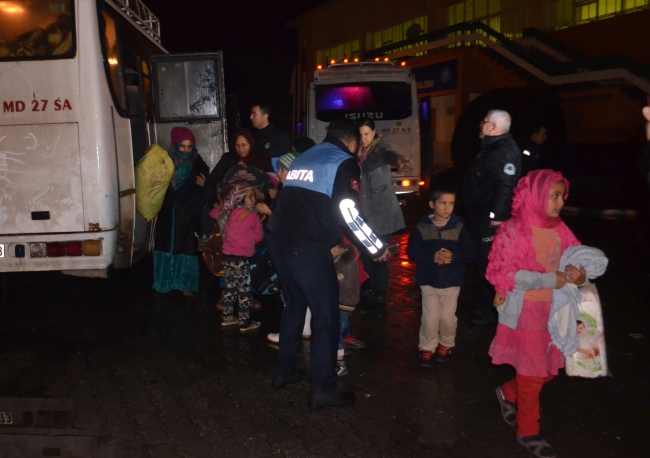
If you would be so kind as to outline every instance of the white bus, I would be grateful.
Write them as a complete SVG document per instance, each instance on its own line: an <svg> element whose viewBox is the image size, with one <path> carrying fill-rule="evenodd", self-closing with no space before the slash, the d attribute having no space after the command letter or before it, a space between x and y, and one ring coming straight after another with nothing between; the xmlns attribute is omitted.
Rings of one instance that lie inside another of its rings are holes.
<svg viewBox="0 0 650 458"><path fill-rule="evenodd" d="M138 0L0 0L0 272L55 270L82 276L107 276L112 268L126 268L151 250L152 228L135 210L134 164L143 156L146 147L154 143L169 149L171 127L191 123L200 153L210 167L214 166L225 150L226 134L221 53L170 56L161 45L158 19Z"/></svg>
<svg viewBox="0 0 650 458"><path fill-rule="evenodd" d="M413 193L419 191L421 167L419 121L416 81L409 68L405 66L396 66L390 62L361 62L345 59L334 60L327 68L316 70L309 90L308 103L307 135L318 143L324 139L328 125L332 120L343 117L354 120L366 117L374 120L377 133L383 136L396 152L411 159L413 163L408 167L393 171L393 186L398 194Z"/></svg>

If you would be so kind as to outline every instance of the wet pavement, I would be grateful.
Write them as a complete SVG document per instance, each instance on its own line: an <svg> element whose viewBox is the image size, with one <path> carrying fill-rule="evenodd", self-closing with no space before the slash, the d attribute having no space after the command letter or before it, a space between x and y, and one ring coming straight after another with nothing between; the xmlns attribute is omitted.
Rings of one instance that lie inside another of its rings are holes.
<svg viewBox="0 0 650 458"><path fill-rule="evenodd" d="M427 370L417 366L420 295L414 281L414 266L404 256L407 234L395 235L401 252L391 259L390 308L382 315L353 314L352 333L369 344L365 349L353 351L347 358L350 375L340 378L341 386L356 391L358 401L351 407L313 411L307 408L308 383L277 391L269 385L276 350L266 343L265 334L278 331L281 304L277 297L265 298L258 316L263 325L259 331L242 337L236 330L221 330L213 298L186 306L179 297L156 299L151 295L151 262L145 261L106 280L68 277L58 273L6 274L0 326L0 411L14 411L15 426L0 425L0 457L72 456L141 457L269 456L290 457L528 457L515 440L515 431L503 423L493 389L514 374L511 368L492 366L487 350L495 328L474 329L466 324L478 295L472 269L468 268L467 283L459 298L457 349L449 361ZM649 300L648 252L633 245L634 229L632 223L567 219L583 243L602 248L611 259L609 270L597 283L604 309L608 359L613 376L596 381L558 376L542 390L542 434L561 457L648 457L650 416ZM309 365L309 342L305 340L300 364ZM205 294L213 295L214 285L206 283Z"/></svg>

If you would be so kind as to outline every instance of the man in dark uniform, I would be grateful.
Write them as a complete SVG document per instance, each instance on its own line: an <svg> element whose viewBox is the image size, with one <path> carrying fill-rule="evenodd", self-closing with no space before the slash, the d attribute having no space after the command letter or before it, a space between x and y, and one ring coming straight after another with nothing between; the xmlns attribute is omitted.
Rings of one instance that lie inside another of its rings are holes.
<svg viewBox="0 0 650 458"><path fill-rule="evenodd" d="M252 106L250 118L252 124L255 129L253 133L255 141L254 152L264 152L268 154L275 170L277 171L277 158L282 155L291 151L292 144L289 135L276 128L277 127L268 120L271 113L271 106L264 104Z"/></svg>
<svg viewBox="0 0 650 458"><path fill-rule="evenodd" d="M274 211L268 224L269 253L282 285L285 303L281 319L279 349L272 383L277 389L304 379L304 372L296 368L297 352L300 346L307 305L313 315L309 407L314 408L349 405L356 399L353 392L340 392L336 389L337 375L335 370L339 336L339 284L330 249L340 240L341 227L348 239L363 250L368 251L377 262L386 260L388 253L385 246L365 223L359 213L359 195L360 168L353 154L359 142L359 130L350 121L331 122L324 142L312 147L293 161Z"/></svg>
<svg viewBox="0 0 650 458"><path fill-rule="evenodd" d="M470 233L476 248L476 259L481 287L481 302L474 312L472 323L477 326L497 324L497 313L493 305L495 290L485 277L489 252L496 229L502 222L510 218L510 214L513 192L521 173L521 151L509 133L511 118L507 112L500 110L490 110L480 125L482 142L481 150L467 173L464 183L464 196L471 222Z"/></svg>
<svg viewBox="0 0 650 458"><path fill-rule="evenodd" d="M522 171L520 176L525 176L528 172L539 169L545 168L545 162L542 152L543 146L547 139L547 130L545 126L541 125L537 125L530 129L527 136L520 144L522 155Z"/></svg>

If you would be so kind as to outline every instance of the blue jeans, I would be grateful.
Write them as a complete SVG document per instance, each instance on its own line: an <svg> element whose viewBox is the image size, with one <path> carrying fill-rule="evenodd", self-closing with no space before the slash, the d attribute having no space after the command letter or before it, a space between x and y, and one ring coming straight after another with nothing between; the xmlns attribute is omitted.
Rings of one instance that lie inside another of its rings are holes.
<svg viewBox="0 0 650 458"><path fill-rule="evenodd" d="M350 320L351 312L340 311L340 333L338 350L344 350L344 346L343 342L345 338L347 338L350 333Z"/></svg>

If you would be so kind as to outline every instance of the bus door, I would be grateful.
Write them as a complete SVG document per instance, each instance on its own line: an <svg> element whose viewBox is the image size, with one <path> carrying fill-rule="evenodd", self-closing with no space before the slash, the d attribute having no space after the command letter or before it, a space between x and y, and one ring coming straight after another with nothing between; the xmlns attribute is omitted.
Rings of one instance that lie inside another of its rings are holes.
<svg viewBox="0 0 650 458"><path fill-rule="evenodd" d="M227 130L225 114L225 96L223 80L222 52L215 53L198 53L154 56L150 58L153 102L154 126L156 142L167 151L171 146L170 132L174 127L183 126L190 128L196 138L198 151L208 166L212 170L226 150L227 140Z"/></svg>

